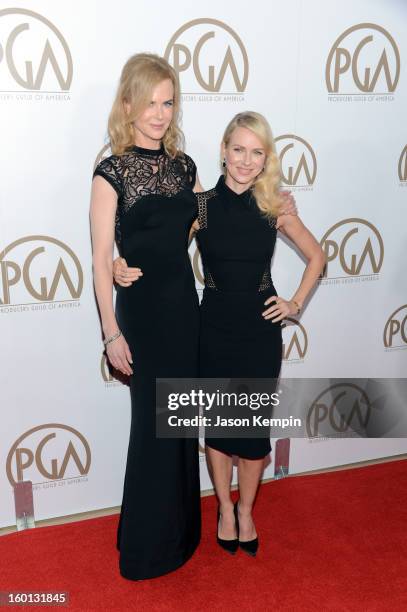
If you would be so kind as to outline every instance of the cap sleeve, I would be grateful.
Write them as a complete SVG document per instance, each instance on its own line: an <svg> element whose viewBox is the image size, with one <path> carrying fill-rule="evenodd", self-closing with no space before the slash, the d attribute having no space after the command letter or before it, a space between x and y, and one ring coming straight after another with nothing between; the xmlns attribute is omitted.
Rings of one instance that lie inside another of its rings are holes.
<svg viewBox="0 0 407 612"><path fill-rule="evenodd" d="M185 154L187 169L188 179L189 185L190 185L192 189L195 185L196 180L197 168L195 163L191 157Z"/></svg>
<svg viewBox="0 0 407 612"><path fill-rule="evenodd" d="M119 198L122 193L122 181L115 162L115 158L111 155L110 157L103 159L97 166L93 173L93 177L98 176L102 176L115 190Z"/></svg>

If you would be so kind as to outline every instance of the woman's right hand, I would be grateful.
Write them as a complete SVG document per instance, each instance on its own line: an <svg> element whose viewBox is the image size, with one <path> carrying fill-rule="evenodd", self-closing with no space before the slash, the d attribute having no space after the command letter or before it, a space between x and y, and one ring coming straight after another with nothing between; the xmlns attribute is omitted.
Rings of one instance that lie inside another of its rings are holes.
<svg viewBox="0 0 407 612"><path fill-rule="evenodd" d="M106 345L106 353L110 363L116 369L129 376L134 373L130 364L133 364L132 357L129 347L123 335L121 335L115 340Z"/></svg>
<svg viewBox="0 0 407 612"><path fill-rule="evenodd" d="M127 266L127 262L124 258L118 257L113 262L113 274L115 282L119 285L123 287L127 287L131 286L133 282L139 279L143 274L140 268L130 267Z"/></svg>

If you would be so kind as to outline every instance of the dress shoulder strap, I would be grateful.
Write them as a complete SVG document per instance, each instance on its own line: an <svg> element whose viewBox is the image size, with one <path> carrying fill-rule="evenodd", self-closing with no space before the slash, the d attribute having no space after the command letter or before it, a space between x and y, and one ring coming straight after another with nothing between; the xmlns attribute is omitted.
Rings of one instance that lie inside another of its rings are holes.
<svg viewBox="0 0 407 612"><path fill-rule="evenodd" d="M212 190L197 193L198 213L198 220L200 228L201 229L207 228L207 201L211 198L217 195L216 188L210 189Z"/></svg>

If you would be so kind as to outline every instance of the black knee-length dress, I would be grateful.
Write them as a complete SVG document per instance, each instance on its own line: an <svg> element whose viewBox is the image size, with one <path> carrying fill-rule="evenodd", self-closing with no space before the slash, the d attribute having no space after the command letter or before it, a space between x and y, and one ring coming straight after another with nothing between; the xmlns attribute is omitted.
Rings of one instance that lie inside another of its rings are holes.
<svg viewBox="0 0 407 612"><path fill-rule="evenodd" d="M197 377L199 318L199 302L188 252L188 232L197 214L196 199L192 189L195 182L196 166L185 153L172 160L163 149L155 150L134 147L124 155L107 157L97 166L95 174L103 176L117 192L116 239L120 252L129 265L142 268L143 276L129 288L118 287L116 302L117 320L132 353L134 374L130 378L132 416L122 505L117 540L120 556L120 573L128 579L152 578L174 570L190 558L200 541L200 495L198 441L193 439L159 439L155 433L155 377Z"/></svg>
<svg viewBox="0 0 407 612"><path fill-rule="evenodd" d="M222 175L215 188L197 195L198 201L198 216L200 229L196 235L203 265L205 284L200 310L200 354L199 371L202 378L278 378L282 359L282 344L281 323L263 319L261 313L266 309L265 300L276 293L270 274L270 267L276 239L276 225L264 217L260 211L250 189L239 195L229 188ZM205 442L208 446L223 452L251 459L258 459L266 456L271 450L269 438L216 438L206 437Z"/></svg>

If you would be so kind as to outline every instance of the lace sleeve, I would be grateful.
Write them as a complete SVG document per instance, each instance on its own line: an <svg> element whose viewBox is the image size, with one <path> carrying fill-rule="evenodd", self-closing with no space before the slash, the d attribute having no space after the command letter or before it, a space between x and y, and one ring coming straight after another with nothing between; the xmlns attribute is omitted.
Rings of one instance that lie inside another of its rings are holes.
<svg viewBox="0 0 407 612"><path fill-rule="evenodd" d="M120 176L118 172L117 165L113 156L111 156L101 161L97 166L93 174L93 178L98 175L103 177L115 190L119 198L122 194L122 181Z"/></svg>
<svg viewBox="0 0 407 612"><path fill-rule="evenodd" d="M189 185L192 189L194 188L196 180L197 168L195 163L191 157L185 154L185 158L187 172Z"/></svg>

